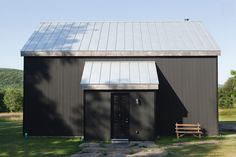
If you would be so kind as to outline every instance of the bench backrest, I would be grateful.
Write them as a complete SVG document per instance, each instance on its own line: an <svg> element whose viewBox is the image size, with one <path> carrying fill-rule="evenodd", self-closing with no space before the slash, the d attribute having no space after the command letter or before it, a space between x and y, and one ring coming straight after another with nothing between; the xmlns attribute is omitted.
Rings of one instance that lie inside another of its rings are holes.
<svg viewBox="0 0 236 157"><path fill-rule="evenodd" d="M187 130L192 131L190 130L195 131L200 131L201 130L200 125L199 123L195 124L181 124L177 123L175 124L176 128L175 127L176 131L182 130L180 131Z"/></svg>

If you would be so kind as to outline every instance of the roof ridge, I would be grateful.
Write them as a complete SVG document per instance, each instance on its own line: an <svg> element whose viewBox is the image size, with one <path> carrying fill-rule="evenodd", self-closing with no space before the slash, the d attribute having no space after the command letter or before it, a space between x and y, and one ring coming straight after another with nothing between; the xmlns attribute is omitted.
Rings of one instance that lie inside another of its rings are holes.
<svg viewBox="0 0 236 157"><path fill-rule="evenodd" d="M193 22L191 23L197 22L204 23L200 20L194 20L188 21L176 20L170 21L172 20L163 21L165 20L150 20L144 21L146 20L141 21L135 20L127 21L129 20L125 21L121 21L117 20L118 21L114 20L115 21L111 20L112 21L106 20L90 20L92 21L86 20L61 20L55 21L57 20L53 21L55 20L51 20L49 21L41 21L40 24L47 23L71 23L69 22L73 23L86 22L91 22L91 23L93 22L102 23L106 22L111 23L184 23Z"/></svg>

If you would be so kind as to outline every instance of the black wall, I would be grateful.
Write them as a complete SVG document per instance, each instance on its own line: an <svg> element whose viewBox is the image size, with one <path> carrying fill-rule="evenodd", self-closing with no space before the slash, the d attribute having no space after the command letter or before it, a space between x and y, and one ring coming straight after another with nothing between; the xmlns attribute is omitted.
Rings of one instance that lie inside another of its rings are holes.
<svg viewBox="0 0 236 157"><path fill-rule="evenodd" d="M129 134L130 140L154 140L155 138L155 91L124 91L120 90L114 91L99 91L89 90L84 93L85 98L84 102L85 106L85 123L84 127L85 129L84 134L86 140L107 140L111 139L111 122L112 124L111 115L111 93L123 93L121 92L129 93L130 110L129 123ZM140 103L138 106L136 103L136 99L140 99Z"/></svg>
<svg viewBox="0 0 236 157"><path fill-rule="evenodd" d="M199 122L209 135L214 135L218 133L217 114L217 57L181 57L123 58L88 58L66 57L24 57L24 131L31 135L52 136L56 135L71 136L79 136L84 134L83 123L84 112L83 101L83 91L80 87L80 81L84 65L84 61L89 60L152 60L156 61L158 71L159 83L159 89L156 95L156 134L161 135L174 134L174 122L195 123Z"/></svg>

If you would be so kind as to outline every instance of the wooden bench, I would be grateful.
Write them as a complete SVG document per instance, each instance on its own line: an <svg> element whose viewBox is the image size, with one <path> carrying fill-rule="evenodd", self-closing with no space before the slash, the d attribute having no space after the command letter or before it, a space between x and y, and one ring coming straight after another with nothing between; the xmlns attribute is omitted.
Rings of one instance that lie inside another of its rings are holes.
<svg viewBox="0 0 236 157"><path fill-rule="evenodd" d="M192 134L194 136L199 136L197 137L201 138L201 136L203 133L200 127L200 124L199 123L195 124L182 124L176 123L175 126L176 134L177 138L184 136L186 134Z"/></svg>

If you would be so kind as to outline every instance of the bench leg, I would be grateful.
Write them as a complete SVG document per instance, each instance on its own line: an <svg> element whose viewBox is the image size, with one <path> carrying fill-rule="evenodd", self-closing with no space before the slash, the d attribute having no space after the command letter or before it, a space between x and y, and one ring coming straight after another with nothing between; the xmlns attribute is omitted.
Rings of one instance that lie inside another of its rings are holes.
<svg viewBox="0 0 236 157"><path fill-rule="evenodd" d="M176 133L177 139L179 139L179 133Z"/></svg>

